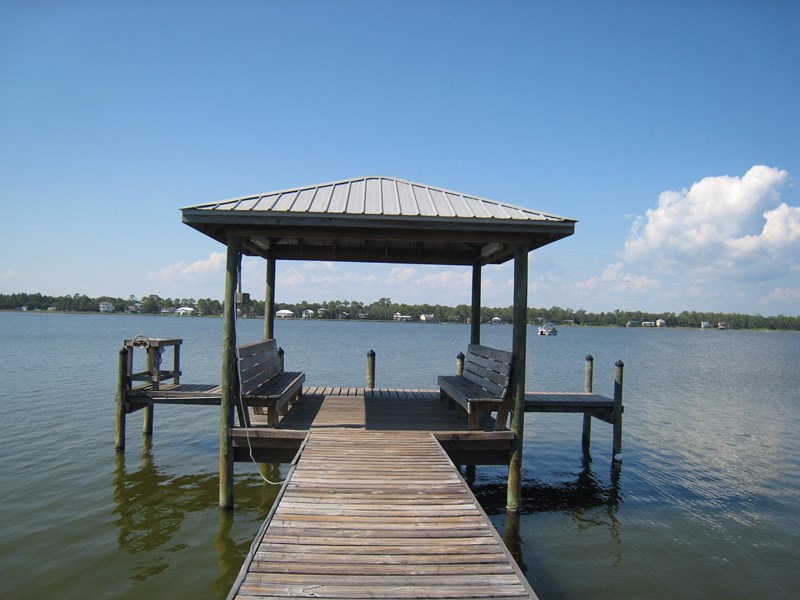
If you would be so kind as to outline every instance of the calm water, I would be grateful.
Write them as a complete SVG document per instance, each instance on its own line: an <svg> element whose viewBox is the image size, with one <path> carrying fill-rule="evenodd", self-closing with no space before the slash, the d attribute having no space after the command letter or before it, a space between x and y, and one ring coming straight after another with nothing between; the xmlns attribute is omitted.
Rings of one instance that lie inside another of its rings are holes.
<svg viewBox="0 0 800 600"><path fill-rule="evenodd" d="M478 467L473 483L476 494L523 564L529 580L541 598L786 598L800 595L797 552L800 547L800 335L794 333L636 329L562 328L558 337L529 336L528 390L582 390L584 356L595 356L595 391L611 395L615 360L625 361L624 465L616 472L610 464L610 426L595 421L591 459L585 460L580 449L580 415L526 415L524 469L525 506L518 524L506 523L503 467ZM236 510L228 514L217 509L218 408L157 406L152 444L143 443L140 412L128 418L128 452L121 458L113 449L116 357L123 339L141 333L154 337L181 337L184 382L218 382L220 367L221 319L30 313L0 313L0 457L2 533L0 540L0 596L7 598L224 598L278 489L262 483L252 465L236 463ZM285 350L287 369L306 371L308 385L363 385L367 350L377 351L377 385L433 389L438 374L453 372L456 353L466 347L470 329L461 325L278 321L275 335ZM486 326L481 333L485 344L511 349L511 326ZM240 320L239 342L260 339L264 322Z"/></svg>

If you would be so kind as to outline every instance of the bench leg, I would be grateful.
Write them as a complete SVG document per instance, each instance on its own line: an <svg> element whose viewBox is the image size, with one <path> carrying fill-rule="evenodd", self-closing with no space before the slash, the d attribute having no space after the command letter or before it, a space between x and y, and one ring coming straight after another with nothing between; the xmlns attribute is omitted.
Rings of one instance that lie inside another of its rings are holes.
<svg viewBox="0 0 800 600"><path fill-rule="evenodd" d="M480 428L480 424L481 410L469 404L468 415L468 429L472 430L476 430Z"/></svg>
<svg viewBox="0 0 800 600"><path fill-rule="evenodd" d="M267 416L268 414L267 422L268 427L276 427L278 422L278 413L276 404L276 400L271 400L267 409Z"/></svg>
<svg viewBox="0 0 800 600"><path fill-rule="evenodd" d="M495 425L495 431L504 430L507 428L507 423L509 412L509 406L501 406L497 411Z"/></svg>

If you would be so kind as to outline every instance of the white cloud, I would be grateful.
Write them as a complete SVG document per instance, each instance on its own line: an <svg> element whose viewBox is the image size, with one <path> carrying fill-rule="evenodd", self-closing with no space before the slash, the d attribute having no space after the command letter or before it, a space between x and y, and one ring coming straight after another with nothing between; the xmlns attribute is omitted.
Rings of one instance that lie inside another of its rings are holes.
<svg viewBox="0 0 800 600"><path fill-rule="evenodd" d="M410 267L400 267L396 266L391 269L385 283L389 285L402 285L410 283L416 275L417 269Z"/></svg>
<svg viewBox="0 0 800 600"><path fill-rule="evenodd" d="M5 282L10 281L16 274L16 272L11 270L6 270L8 271L0 272L0 281Z"/></svg>
<svg viewBox="0 0 800 600"><path fill-rule="evenodd" d="M643 275L638 275L624 271L624 262L616 262L607 266L599 277L592 277L576 284L577 291L587 294L600 292L613 295L644 295L657 291L662 287L659 280Z"/></svg>
<svg viewBox="0 0 800 600"><path fill-rule="evenodd" d="M204 277L209 274L223 272L226 259L226 253L222 252L211 252L207 258L188 263L183 261L170 265L164 267L157 271L150 274L151 278L160 281L173 283L177 280L190 280Z"/></svg>
<svg viewBox="0 0 800 600"><path fill-rule="evenodd" d="M701 274L739 279L762 280L772 278L797 267L796 257L800 248L800 209L780 202L780 189L787 182L788 172L765 166L754 166L741 177L724 176L708 177L681 191L666 191L660 194L657 205L634 223L622 254L626 266L638 265L645 266L652 271L674 275Z"/></svg>
<svg viewBox="0 0 800 600"><path fill-rule="evenodd" d="M784 288L778 287L773 289L771 293L761 300L761 304L773 304L777 303L794 304L796 307L800 302L800 288Z"/></svg>

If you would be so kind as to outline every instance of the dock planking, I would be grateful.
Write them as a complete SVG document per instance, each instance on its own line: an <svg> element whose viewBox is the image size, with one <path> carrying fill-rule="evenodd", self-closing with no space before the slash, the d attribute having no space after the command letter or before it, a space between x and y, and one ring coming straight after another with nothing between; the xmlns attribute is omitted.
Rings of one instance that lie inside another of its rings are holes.
<svg viewBox="0 0 800 600"><path fill-rule="evenodd" d="M382 431L312 428L280 495L237 579L229 598L533 598L535 594L467 485L432 434L424 431Z"/></svg>

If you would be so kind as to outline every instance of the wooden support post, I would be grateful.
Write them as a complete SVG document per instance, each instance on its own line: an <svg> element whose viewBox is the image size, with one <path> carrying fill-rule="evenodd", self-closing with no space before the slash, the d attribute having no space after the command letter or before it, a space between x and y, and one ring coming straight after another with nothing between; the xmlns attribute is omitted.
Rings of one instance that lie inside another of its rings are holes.
<svg viewBox="0 0 800 600"><path fill-rule="evenodd" d="M472 284L471 311L470 344L480 344L480 323L481 301L481 264L474 264L472 271Z"/></svg>
<svg viewBox="0 0 800 600"><path fill-rule="evenodd" d="M514 273L513 341L512 346L513 357L512 372L513 415L510 429L514 435L510 451L507 496L507 511L514 512L519 510L521 499L522 477L522 460L524 429L524 411L526 376L527 314L528 262L528 246L520 245L515 248Z"/></svg>
<svg viewBox="0 0 800 600"><path fill-rule="evenodd" d="M375 372L376 354L372 348L367 354L366 379L366 387L369 389L375 389Z"/></svg>
<svg viewBox="0 0 800 600"><path fill-rule="evenodd" d="M275 293L276 261L271 250L270 255L267 259L266 272L265 306L264 323L264 339L274 339Z"/></svg>
<svg viewBox="0 0 800 600"><path fill-rule="evenodd" d="M160 347L147 347L147 367L151 380L152 389L156 392L159 388L160 370L161 356L162 348ZM143 435L148 436L152 436L153 432L154 404L149 404L143 408Z"/></svg>
<svg viewBox="0 0 800 600"><path fill-rule="evenodd" d="M225 509L233 509L233 457L232 440L228 430L233 426L233 411L238 399L238 390L236 356L236 295L239 263L240 259L240 239L235 236L229 236L227 242L226 283L225 282L221 387L220 420L220 449L219 466L220 470L219 489L219 506Z"/></svg>
<svg viewBox="0 0 800 600"><path fill-rule="evenodd" d="M593 358L591 355L587 355L585 361L585 373L584 392L588 393L592 393L593 389ZM586 451L590 447L592 420L592 415L584 413L583 418L582 442L582 446Z"/></svg>
<svg viewBox="0 0 800 600"><path fill-rule="evenodd" d="M613 421L613 460L616 462L622 462L622 420L623 406L622 402L623 384L623 375L624 365L622 361L618 360L615 364L614 396Z"/></svg>
<svg viewBox="0 0 800 600"><path fill-rule="evenodd" d="M463 376L465 356L462 351L457 354L456 367L456 375Z"/></svg>
<svg viewBox="0 0 800 600"><path fill-rule="evenodd" d="M126 426L127 390L128 358L128 349L124 347L119 351L118 366L118 379L116 395L116 418L115 447L118 452L124 452L125 448Z"/></svg>
<svg viewBox="0 0 800 600"><path fill-rule="evenodd" d="M282 347L278 347L277 351L279 362L281 372L285 370L285 357L284 359L285 354L283 349Z"/></svg>

